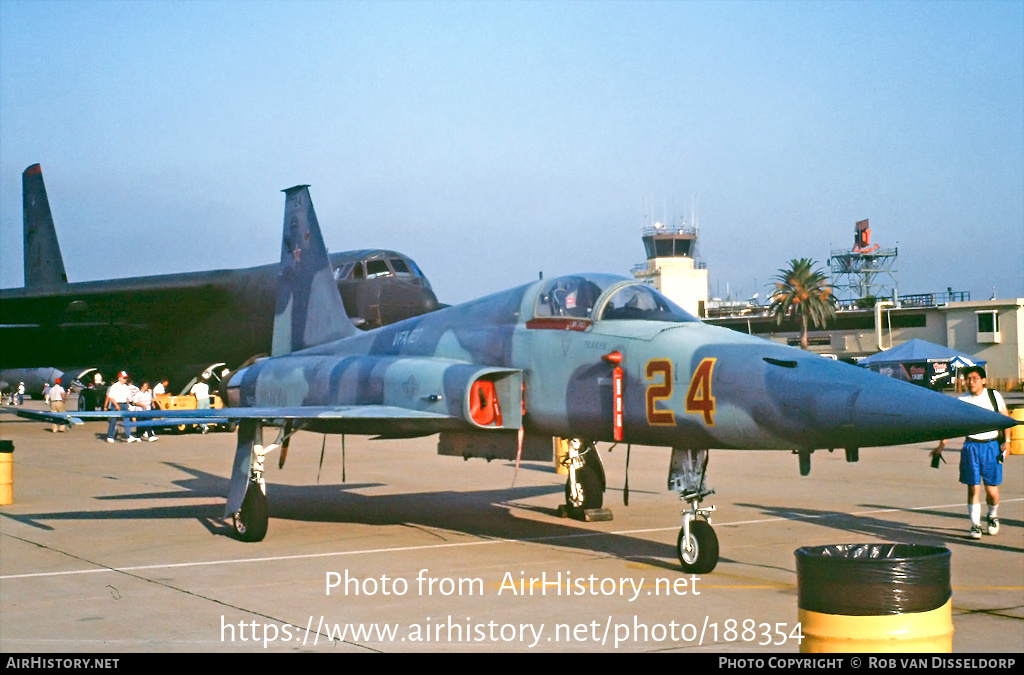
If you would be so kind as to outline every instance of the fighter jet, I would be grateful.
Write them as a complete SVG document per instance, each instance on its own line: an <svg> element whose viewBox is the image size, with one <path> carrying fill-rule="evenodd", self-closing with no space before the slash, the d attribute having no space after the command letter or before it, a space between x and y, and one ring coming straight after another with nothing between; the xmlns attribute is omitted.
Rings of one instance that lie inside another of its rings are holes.
<svg viewBox="0 0 1024 675"><path fill-rule="evenodd" d="M846 448L847 460L856 461L859 447L912 443L1013 426L1013 420L934 392L812 354L700 322L650 287L631 279L592 273L542 280L363 333L347 319L333 276L307 185L287 189L272 355L236 371L225 386L226 409L185 413L181 420L238 421L238 438L225 512L242 540L261 541L269 526L263 463L270 450L286 451L289 437L298 430L334 434L369 434L388 439L439 433L439 452L451 455L550 459L553 437L571 438L565 506L575 513L602 506L606 480L595 443L612 441L673 448L667 485L687 504L677 542L680 564L687 572L708 573L718 563L718 539L710 524L713 507L700 506L713 492L705 483L710 449L795 450L806 474L813 449ZM276 442L263 446L263 427L280 426ZM146 419L172 413L142 411L130 415ZM38 419L53 420L49 413L33 413Z"/></svg>
<svg viewBox="0 0 1024 675"><path fill-rule="evenodd" d="M68 283L40 166L36 163L23 172L25 288L0 290L0 384L25 382L29 392L40 394L43 384L63 375L66 383L98 370L108 375L126 368L135 379L171 380L172 387L182 387L188 380L204 372L214 374L224 367L234 368L254 356L269 353L277 273L277 264L242 269L220 270ZM437 309L439 305L427 279L412 259L395 251L376 249L334 253L329 256L336 282L352 321L366 330Z"/></svg>

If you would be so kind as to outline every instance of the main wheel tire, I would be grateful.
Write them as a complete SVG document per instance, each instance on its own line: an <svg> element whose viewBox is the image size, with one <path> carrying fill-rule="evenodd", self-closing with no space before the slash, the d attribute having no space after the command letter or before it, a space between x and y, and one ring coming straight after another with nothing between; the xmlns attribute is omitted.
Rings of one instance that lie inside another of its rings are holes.
<svg viewBox="0 0 1024 675"><path fill-rule="evenodd" d="M695 520L690 523L690 535L689 540L690 550L686 550L684 539L685 530L681 528L677 540L677 551L682 569L687 572L701 574L711 572L717 564L719 556L719 543L715 532L710 524L702 520Z"/></svg>
<svg viewBox="0 0 1024 675"><path fill-rule="evenodd" d="M239 512L233 516L233 525L240 540L248 542L257 542L263 540L267 532L269 518L267 498L260 487L255 483L250 482L248 487Z"/></svg>
<svg viewBox="0 0 1024 675"><path fill-rule="evenodd" d="M582 493L582 499L576 504L572 498L572 482L571 478L567 480L565 490L566 505L569 513L572 517L582 517L584 512L589 509L600 509L603 505L603 496L604 488L599 471L588 464L584 464L582 468L576 470L575 474Z"/></svg>

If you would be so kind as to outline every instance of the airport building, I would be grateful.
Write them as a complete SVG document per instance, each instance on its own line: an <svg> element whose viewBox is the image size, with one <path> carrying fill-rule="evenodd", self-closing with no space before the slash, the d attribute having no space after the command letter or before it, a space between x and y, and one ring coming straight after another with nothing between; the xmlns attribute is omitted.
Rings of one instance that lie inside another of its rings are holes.
<svg viewBox="0 0 1024 675"><path fill-rule="evenodd" d="M841 302L836 318L823 329L810 329L810 350L852 362L917 338L964 353L985 362L991 385L1004 391L1019 390L1024 386L1024 298L972 301L969 293L952 292L894 296L883 287L868 286L874 297L891 299ZM793 346L800 346L800 331L795 322L783 321L781 325L769 314L767 306L748 303L728 303L709 300L707 267L695 259L698 231L683 224L676 228L656 227L643 229L642 237L648 262L633 268L634 277L654 286L686 310L710 323ZM895 252L871 246L867 220L857 223L855 246L851 251L832 251L833 280L840 279L845 288L856 289L858 275L874 284L887 277L894 281Z"/></svg>
<svg viewBox="0 0 1024 675"><path fill-rule="evenodd" d="M679 227L667 227L659 223L643 230L642 238L648 262L633 268L634 277L654 287L694 316L703 316L708 300L708 274L705 264L696 262L697 229L681 221Z"/></svg>

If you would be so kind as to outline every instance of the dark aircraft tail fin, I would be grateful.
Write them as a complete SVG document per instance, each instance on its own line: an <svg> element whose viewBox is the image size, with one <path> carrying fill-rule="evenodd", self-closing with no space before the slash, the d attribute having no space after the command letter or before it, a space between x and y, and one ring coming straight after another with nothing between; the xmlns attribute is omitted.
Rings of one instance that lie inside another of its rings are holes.
<svg viewBox="0 0 1024 675"><path fill-rule="evenodd" d="M329 260L307 186L301 185L285 190L286 203L271 356L279 356L322 344L358 333L345 311Z"/></svg>
<svg viewBox="0 0 1024 675"><path fill-rule="evenodd" d="M44 184L40 164L34 164L23 172L24 275L25 287L67 283L67 277L57 238Z"/></svg>

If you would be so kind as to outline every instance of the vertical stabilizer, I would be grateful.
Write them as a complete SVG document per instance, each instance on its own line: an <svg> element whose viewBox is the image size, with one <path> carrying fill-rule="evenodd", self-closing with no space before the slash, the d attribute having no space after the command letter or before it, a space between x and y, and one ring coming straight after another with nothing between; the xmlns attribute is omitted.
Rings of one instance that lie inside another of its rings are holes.
<svg viewBox="0 0 1024 675"><path fill-rule="evenodd" d="M54 284L67 283L67 277L56 234L44 184L40 164L34 164L23 171L23 216L24 238L24 278L26 287Z"/></svg>
<svg viewBox="0 0 1024 675"><path fill-rule="evenodd" d="M354 334L358 332L346 314L329 260L307 186L302 184L285 190L286 203L271 356L278 356L322 344Z"/></svg>

